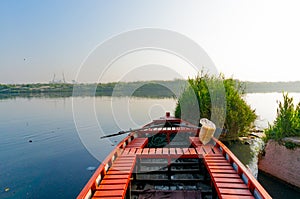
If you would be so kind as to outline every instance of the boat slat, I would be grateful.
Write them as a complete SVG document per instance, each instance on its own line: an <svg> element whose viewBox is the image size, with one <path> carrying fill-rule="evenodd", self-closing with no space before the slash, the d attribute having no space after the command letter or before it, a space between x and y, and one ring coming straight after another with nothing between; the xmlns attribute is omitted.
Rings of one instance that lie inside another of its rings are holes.
<svg viewBox="0 0 300 199"><path fill-rule="evenodd" d="M130 153L129 152L130 148L125 148L122 155L126 155Z"/></svg>
<svg viewBox="0 0 300 199"><path fill-rule="evenodd" d="M172 154L172 155L176 154L175 148L170 148L170 154Z"/></svg>
<svg viewBox="0 0 300 199"><path fill-rule="evenodd" d="M231 188L242 189L246 189L248 188L247 185L242 182L243 183L233 183L229 182L231 183L216 183L217 187L220 188Z"/></svg>
<svg viewBox="0 0 300 199"><path fill-rule="evenodd" d="M92 199L123 199L123 197L107 197L103 196L99 197L95 196L96 197L92 197Z"/></svg>
<svg viewBox="0 0 300 199"><path fill-rule="evenodd" d="M190 153L188 148L182 148L183 152L185 155L189 155Z"/></svg>
<svg viewBox="0 0 300 199"><path fill-rule="evenodd" d="M156 154L156 152L155 148L150 148L149 153L152 154Z"/></svg>
<svg viewBox="0 0 300 199"><path fill-rule="evenodd" d="M201 146L202 144L199 139L199 137L189 137L189 140L192 145L196 148Z"/></svg>
<svg viewBox="0 0 300 199"><path fill-rule="evenodd" d="M194 148L189 148L190 155L191 154L197 154Z"/></svg>
<svg viewBox="0 0 300 199"><path fill-rule="evenodd" d="M176 148L176 153L180 155L184 154L183 153L181 148Z"/></svg>
<svg viewBox="0 0 300 199"><path fill-rule="evenodd" d="M221 195L224 194L228 194L239 195L243 195L252 196L251 192L247 189L241 189L225 188L219 188L219 191Z"/></svg>
<svg viewBox="0 0 300 199"><path fill-rule="evenodd" d="M111 190L120 189L124 189L126 188L126 184L105 184L101 185L95 189L99 191L100 190Z"/></svg>
<svg viewBox="0 0 300 199"><path fill-rule="evenodd" d="M224 157L223 161L222 159L218 160L217 158L217 160L211 159L207 159L206 162L211 163L228 163L228 162Z"/></svg>
<svg viewBox="0 0 300 199"><path fill-rule="evenodd" d="M112 185L113 184L125 184L129 182L129 179L111 179L105 180L104 178L101 182L101 184L99 186L106 184Z"/></svg>
<svg viewBox="0 0 300 199"><path fill-rule="evenodd" d="M169 154L169 152L168 148L163 148L163 154Z"/></svg>
<svg viewBox="0 0 300 199"><path fill-rule="evenodd" d="M127 148L144 148L148 143L148 138L136 138L131 141L133 142L130 142L127 146Z"/></svg>
<svg viewBox="0 0 300 199"><path fill-rule="evenodd" d="M162 148L157 148L156 150L156 154L162 154Z"/></svg>
<svg viewBox="0 0 300 199"><path fill-rule="evenodd" d="M129 152L129 154L136 154L136 150L138 149L135 148L131 148Z"/></svg>
<svg viewBox="0 0 300 199"><path fill-rule="evenodd" d="M113 165L116 166L126 166L131 165L131 162L126 162L128 161L124 162L114 162Z"/></svg>
<svg viewBox="0 0 300 199"><path fill-rule="evenodd" d="M211 169L209 170L213 173L225 173L223 174L232 173L236 173L236 172L233 168L231 169L225 169L227 170L223 169L225 170L221 169Z"/></svg>
<svg viewBox="0 0 300 199"><path fill-rule="evenodd" d="M224 157L222 156L207 156L206 158L205 156L206 160L224 160Z"/></svg>
<svg viewBox="0 0 300 199"><path fill-rule="evenodd" d="M140 148L138 148L136 152L136 154L142 154L142 149Z"/></svg>
<svg viewBox="0 0 300 199"><path fill-rule="evenodd" d="M214 153L217 154L222 154L222 153L219 148L214 146L213 149Z"/></svg>
<svg viewBox="0 0 300 199"><path fill-rule="evenodd" d="M206 154L202 147L198 147L194 149L196 150L198 154L203 155L205 155Z"/></svg>
<svg viewBox="0 0 300 199"><path fill-rule="evenodd" d="M220 198L225 199L256 199L252 196L248 196L236 195L227 195L225 194L220 196L222 197Z"/></svg>
<svg viewBox="0 0 300 199"><path fill-rule="evenodd" d="M229 162L225 161L227 162L207 162L207 165L210 166L231 166Z"/></svg>
<svg viewBox="0 0 300 199"><path fill-rule="evenodd" d="M125 171L113 170L109 170L107 173L107 175L115 175L124 174L128 174L131 172L129 171Z"/></svg>
<svg viewBox="0 0 300 199"><path fill-rule="evenodd" d="M117 158L116 161L133 161L131 160L135 159L135 155L129 154L130 155L126 155L122 154L122 156Z"/></svg>
<svg viewBox="0 0 300 199"><path fill-rule="evenodd" d="M149 154L149 148L144 148L142 154Z"/></svg>
<svg viewBox="0 0 300 199"><path fill-rule="evenodd" d="M211 168L209 169L213 169L228 170L233 169L233 167L229 165L230 166L226 165L213 165L209 166Z"/></svg>
<svg viewBox="0 0 300 199"><path fill-rule="evenodd" d="M216 183L220 182L224 182L224 183L228 182L229 183L243 183L242 179L238 178L219 178L218 177L214 178L214 179Z"/></svg>
<svg viewBox="0 0 300 199"><path fill-rule="evenodd" d="M206 154L213 154L212 147L211 145L202 145L203 148Z"/></svg>
<svg viewBox="0 0 300 199"><path fill-rule="evenodd" d="M115 197L124 197L125 195L125 190L124 190L118 189L120 190L106 190L96 191L93 196L96 197L110 197L108 198Z"/></svg>
<svg viewBox="0 0 300 199"><path fill-rule="evenodd" d="M218 173L214 173L211 175L215 178L236 178L240 179L240 176L239 175L234 173L235 174L230 174Z"/></svg>
<svg viewBox="0 0 300 199"><path fill-rule="evenodd" d="M127 178L128 175L123 173L119 174L117 174L109 175L107 174L104 178L104 180L121 179L123 179Z"/></svg>
<svg viewBox="0 0 300 199"><path fill-rule="evenodd" d="M129 167L116 167L109 169L112 171L120 171L120 174L122 171L127 172L125 171L129 171L132 169Z"/></svg>

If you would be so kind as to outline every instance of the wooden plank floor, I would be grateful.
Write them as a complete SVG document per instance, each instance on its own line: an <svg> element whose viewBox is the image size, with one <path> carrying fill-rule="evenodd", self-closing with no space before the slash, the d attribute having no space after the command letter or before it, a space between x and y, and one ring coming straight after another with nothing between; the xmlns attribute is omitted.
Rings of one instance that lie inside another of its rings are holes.
<svg viewBox="0 0 300 199"><path fill-rule="evenodd" d="M247 186L243 181L241 178L230 164L225 158L224 156L216 154L209 154L205 156L204 160L213 182L216 188L217 193L220 198L226 198L230 199L239 198L243 199L244 198L254 199L253 195L249 190Z"/></svg>
<svg viewBox="0 0 300 199"><path fill-rule="evenodd" d="M196 148L143 148L147 143L146 139L142 138L140 139L136 138L126 146L121 156L119 156L107 173L97 188L93 198L109 199L108 198L114 199L118 198L120 199L125 197L127 188L129 184L132 172L134 168L136 160L136 155L148 157L153 156L161 156L180 157L184 156L189 157L203 157L207 168L210 174L219 198L224 198L233 199L238 198L245 199L247 198L252 199L254 198L247 186L231 165L225 158L218 149L211 145L203 146L197 137L195 138L190 138L190 142Z"/></svg>
<svg viewBox="0 0 300 199"><path fill-rule="evenodd" d="M219 149L215 147L207 146L202 145L198 137L190 137L190 141L192 145L196 148L200 148L205 152L204 158L206 166L210 174L215 187L219 198L234 199L254 199L254 197L246 185L241 178L237 173L232 166L221 153Z"/></svg>
<svg viewBox="0 0 300 199"><path fill-rule="evenodd" d="M127 188L129 184L131 176L132 173L135 165L136 160L136 156L134 155L130 155L126 154L128 155L121 155L112 165L98 187L97 186L96 191L94 194L92 198L99 199L99 198L106 199L121 199L125 197Z"/></svg>

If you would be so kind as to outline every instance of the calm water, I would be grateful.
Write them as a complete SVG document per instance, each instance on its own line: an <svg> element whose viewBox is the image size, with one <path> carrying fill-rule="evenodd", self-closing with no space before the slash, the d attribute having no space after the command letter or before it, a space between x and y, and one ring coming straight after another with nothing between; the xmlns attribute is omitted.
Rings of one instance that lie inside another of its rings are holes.
<svg viewBox="0 0 300 199"><path fill-rule="evenodd" d="M72 106L72 98L21 98L0 100L0 198L75 198L89 178L93 173L93 167L97 167L118 141L122 140L122 136L104 140L98 139L102 135L138 127L162 115L167 111L173 111L177 102L173 99L162 99L140 98L78 97L73 99L73 110ZM276 97L281 100L281 94L250 94L246 99L262 118L261 124L274 118L276 114ZM276 181L282 191L290 192L292 191ZM268 177L264 177L262 181L268 186ZM300 99L300 94L295 95Z"/></svg>

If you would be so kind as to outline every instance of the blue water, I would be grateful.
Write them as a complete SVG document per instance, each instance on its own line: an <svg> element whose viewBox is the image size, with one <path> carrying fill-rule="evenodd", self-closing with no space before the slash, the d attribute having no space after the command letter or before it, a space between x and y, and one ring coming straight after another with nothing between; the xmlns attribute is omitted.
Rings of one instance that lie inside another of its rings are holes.
<svg viewBox="0 0 300 199"><path fill-rule="evenodd" d="M0 108L1 112L0 119L0 190L0 198L74 198L92 173L85 169L89 166L95 166L99 165L99 161L92 157L86 150L81 143L76 131L70 110L69 99L47 99L43 98L37 99L25 99L20 98L0 101Z"/></svg>
<svg viewBox="0 0 300 199"><path fill-rule="evenodd" d="M55 198L75 198L93 173L92 168L98 166L118 141L122 140L122 136L109 139L101 140L100 135L109 134L121 130L138 127L162 115L167 111L173 111L177 102L173 99L132 98L88 97L78 97L76 98L28 98L0 99L0 198L34 198L50 199ZM271 195L275 197L279 188L273 189L269 182L277 185L283 193L291 193L291 189L285 188L280 182L272 180L268 181L265 176L262 181L266 185ZM261 96L253 95L247 97L253 106L259 106L260 101L255 99L261 99ZM293 196L298 196L296 191ZM260 114L262 109L258 108Z"/></svg>
<svg viewBox="0 0 300 199"><path fill-rule="evenodd" d="M114 146L122 137L118 137L107 140L100 140L100 129L92 122L91 113L87 108L87 104L95 104L95 111L99 124L106 134L113 133L119 130L124 130L147 123L154 117L160 116L164 113L165 109L174 109L175 103L174 99L139 99L117 98L113 100L108 97L97 97L96 99L89 97L82 98L78 97L73 100L81 102L76 105L76 113L73 112L72 105L72 98L21 98L0 100L0 194L0 198L41 198L45 199L60 198L75 198L93 173L90 167L97 167ZM118 121L127 111L135 112L130 119ZM125 109L119 115L113 114L109 110L118 108L118 105ZM91 141L80 139L78 131L83 139L91 132L96 138ZM79 114L83 117L77 122L77 129L74 121L73 114ZM89 151L95 153L90 155ZM140 116L144 112L144 116Z"/></svg>

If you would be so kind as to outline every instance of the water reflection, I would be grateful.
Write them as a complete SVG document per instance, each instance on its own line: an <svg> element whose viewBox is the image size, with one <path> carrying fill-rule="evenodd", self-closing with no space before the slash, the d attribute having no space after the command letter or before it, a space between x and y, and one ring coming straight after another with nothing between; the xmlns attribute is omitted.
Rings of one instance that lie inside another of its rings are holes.
<svg viewBox="0 0 300 199"><path fill-rule="evenodd" d="M100 133L98 124L93 122L98 121L105 134L114 133L117 131L126 129L133 128L132 123L136 126L147 123L152 118L161 116L161 112L165 110L173 111L175 103L174 99L122 98L111 99L110 97L77 97L73 99L81 104L76 108L79 110L81 122L78 128L91 137L85 145L91 150L97 154L96 159L88 152L80 139L75 125L73 120L72 103L72 98L18 98L4 99L0 100L0 108L1 112L0 117L0 166L1 170L0 175L0 198L75 198L76 196L92 174L89 168L97 167L100 163L98 160L103 160L113 147L110 143L117 143L122 137L115 137L110 140L100 140ZM123 119L128 113L128 109L132 116L130 121L128 118ZM156 110L152 109L158 104L164 108ZM111 112L111 104L113 104L115 116L115 119ZM92 104L93 112L90 114L88 107ZM117 111L118 107L122 107L122 112Z"/></svg>

